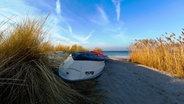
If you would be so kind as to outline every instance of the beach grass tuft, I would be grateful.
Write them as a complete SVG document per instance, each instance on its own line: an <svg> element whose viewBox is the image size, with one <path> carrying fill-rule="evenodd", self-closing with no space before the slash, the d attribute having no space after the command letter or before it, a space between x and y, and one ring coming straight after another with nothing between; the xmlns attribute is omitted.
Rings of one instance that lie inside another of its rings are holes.
<svg viewBox="0 0 184 104"><path fill-rule="evenodd" d="M183 29L180 36L176 36L173 32L170 36L167 36L163 35L162 37L155 39L148 39L136 40L130 47L130 61L133 62L139 63L145 65L167 72L175 76L184 78L184 47L184 31ZM167 33L165 34L167 35Z"/></svg>
<svg viewBox="0 0 184 104"><path fill-rule="evenodd" d="M26 18L19 22L15 23L13 29L7 30L6 34L3 32L1 32L0 37L0 93L1 91L0 98L1 104L73 104L80 100L79 98L82 98L82 96L72 89L62 80L54 73L50 65L48 55L49 52L53 51L53 47L44 38L47 32L44 28L45 20L38 19L34 19Z"/></svg>

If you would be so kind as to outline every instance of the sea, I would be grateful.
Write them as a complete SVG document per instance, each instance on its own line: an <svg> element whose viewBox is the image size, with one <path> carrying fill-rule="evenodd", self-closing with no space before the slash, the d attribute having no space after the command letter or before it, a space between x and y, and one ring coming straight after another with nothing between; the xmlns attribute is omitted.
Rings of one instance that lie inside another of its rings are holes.
<svg viewBox="0 0 184 104"><path fill-rule="evenodd" d="M103 51L102 53L106 55L110 58L129 58L129 51L127 50L123 51Z"/></svg>

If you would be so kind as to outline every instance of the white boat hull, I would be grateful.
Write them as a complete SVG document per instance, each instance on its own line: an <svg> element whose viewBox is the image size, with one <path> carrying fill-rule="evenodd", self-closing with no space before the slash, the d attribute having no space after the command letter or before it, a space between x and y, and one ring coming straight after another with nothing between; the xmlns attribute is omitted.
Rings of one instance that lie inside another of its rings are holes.
<svg viewBox="0 0 184 104"><path fill-rule="evenodd" d="M105 62L103 61L98 61L82 60L73 60L71 56L69 56L69 58L62 64L64 65L60 65L58 73L59 73L59 76L66 80L71 81L77 81L91 79L98 77L102 72L105 66Z"/></svg>

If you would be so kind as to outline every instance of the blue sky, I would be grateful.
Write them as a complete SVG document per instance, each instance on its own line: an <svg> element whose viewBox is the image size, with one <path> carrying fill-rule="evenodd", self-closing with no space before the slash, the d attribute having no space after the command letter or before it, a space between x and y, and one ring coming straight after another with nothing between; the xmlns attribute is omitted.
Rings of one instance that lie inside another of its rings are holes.
<svg viewBox="0 0 184 104"><path fill-rule="evenodd" d="M50 14L46 24L46 28L50 29L49 37L53 44L60 44L58 43L69 45L75 44L79 44L85 47L90 49L96 47L100 47L105 50L123 50L127 48L135 39L154 38L158 37L165 33L165 32L170 33L174 32L180 36L181 29L184 28L184 5L184 0L1 0L0 5L0 22L8 18L13 18L13 20L18 20L23 18L28 15L35 17L43 17ZM3 28L7 28L5 25Z"/></svg>

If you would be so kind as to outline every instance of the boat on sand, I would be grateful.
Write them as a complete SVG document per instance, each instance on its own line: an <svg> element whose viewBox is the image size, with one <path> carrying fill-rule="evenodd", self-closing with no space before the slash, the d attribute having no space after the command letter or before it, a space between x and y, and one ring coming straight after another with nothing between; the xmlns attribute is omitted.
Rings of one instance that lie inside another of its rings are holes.
<svg viewBox="0 0 184 104"><path fill-rule="evenodd" d="M65 80L72 81L77 81L91 79L95 78L102 74L102 72L105 66L105 58L103 57L101 57L91 52L74 52L66 59L62 65L60 65L58 72L59 76Z"/></svg>

